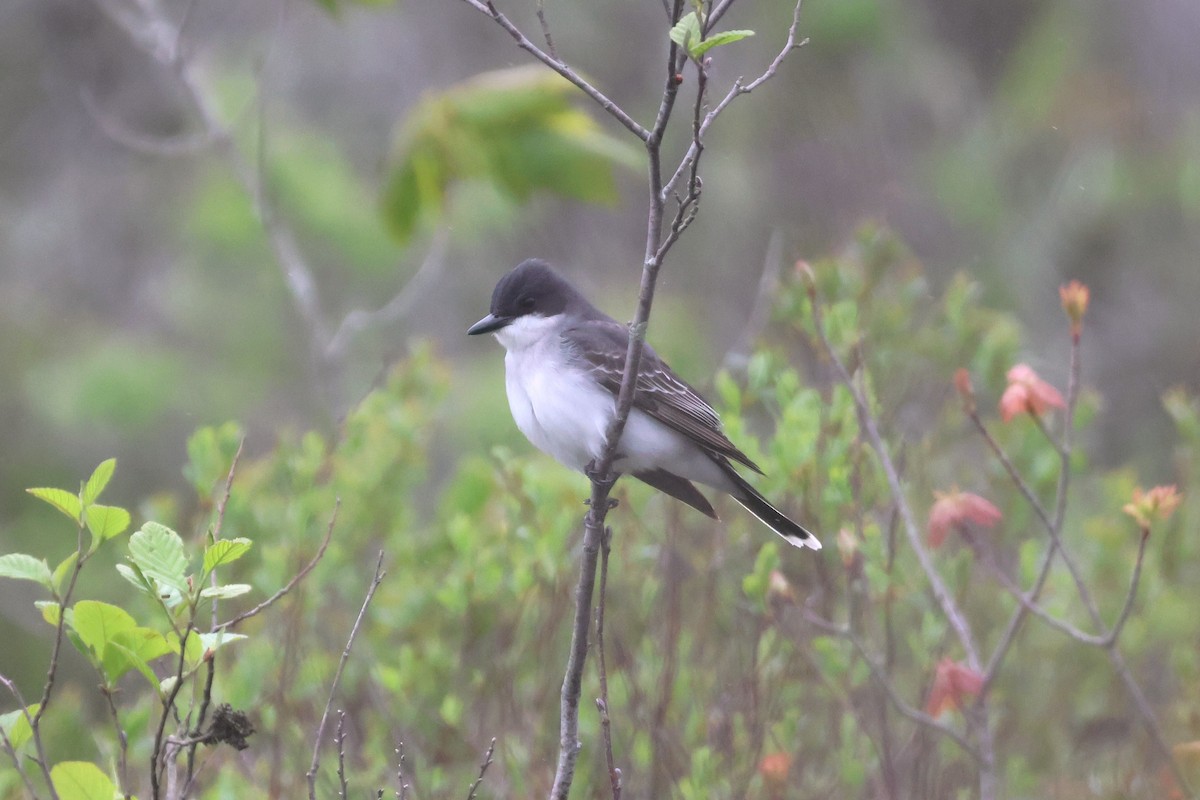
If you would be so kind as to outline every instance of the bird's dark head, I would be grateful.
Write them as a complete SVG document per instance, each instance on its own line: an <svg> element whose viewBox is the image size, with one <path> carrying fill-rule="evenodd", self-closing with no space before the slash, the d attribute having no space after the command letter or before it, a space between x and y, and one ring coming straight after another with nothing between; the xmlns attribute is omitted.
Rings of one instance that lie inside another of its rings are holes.
<svg viewBox="0 0 1200 800"><path fill-rule="evenodd" d="M550 267L546 262L536 259L530 259L523 262L500 279L493 292L489 314L468 329L468 335L498 332L525 317L551 318L561 314L569 308L592 308L574 287Z"/></svg>

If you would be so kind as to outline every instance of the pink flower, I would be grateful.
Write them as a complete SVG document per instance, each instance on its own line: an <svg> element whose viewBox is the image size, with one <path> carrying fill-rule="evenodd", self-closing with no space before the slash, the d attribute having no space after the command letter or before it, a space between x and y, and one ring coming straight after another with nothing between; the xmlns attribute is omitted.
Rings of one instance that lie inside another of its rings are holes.
<svg viewBox="0 0 1200 800"><path fill-rule="evenodd" d="M1141 529L1147 532L1153 519L1164 521L1170 517L1181 502L1182 496L1174 485L1155 486L1146 493L1140 487L1136 487L1133 492L1132 501L1123 507L1123 511L1135 519Z"/></svg>
<svg viewBox="0 0 1200 800"><path fill-rule="evenodd" d="M948 493L934 492L935 501L930 511L928 525L928 543L935 548L942 546L951 529L971 523L990 528L1002 519L1002 514L995 506L985 499L975 494L955 489Z"/></svg>
<svg viewBox="0 0 1200 800"><path fill-rule="evenodd" d="M791 767L791 758L787 753L781 752L769 753L761 759L758 770L766 785L773 791L777 791L786 785Z"/></svg>
<svg viewBox="0 0 1200 800"><path fill-rule="evenodd" d="M937 665L926 710L932 717L938 717L948 709L962 709L967 696L976 697L982 689L983 677L980 673L962 664L947 658L941 660Z"/></svg>
<svg viewBox="0 0 1200 800"><path fill-rule="evenodd" d="M1018 364L1011 368L1007 375L1009 384L1001 398L999 408L1003 420L1007 422L1021 413L1028 413L1034 416L1040 416L1050 408L1065 408L1065 402L1059 391L1039 377L1031 368L1024 364Z"/></svg>

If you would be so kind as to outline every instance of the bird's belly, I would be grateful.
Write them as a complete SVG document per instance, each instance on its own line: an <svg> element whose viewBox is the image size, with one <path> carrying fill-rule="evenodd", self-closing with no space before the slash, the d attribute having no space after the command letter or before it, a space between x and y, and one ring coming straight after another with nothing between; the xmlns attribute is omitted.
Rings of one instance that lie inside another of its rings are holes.
<svg viewBox="0 0 1200 800"><path fill-rule="evenodd" d="M506 390L513 418L520 430L536 447L570 468L583 471L589 462L598 457L603 447L607 423L613 415L614 403L612 396L596 385L586 376L575 376L565 371L556 372L543 365L538 369L521 371L522 364L509 364L506 373Z"/></svg>

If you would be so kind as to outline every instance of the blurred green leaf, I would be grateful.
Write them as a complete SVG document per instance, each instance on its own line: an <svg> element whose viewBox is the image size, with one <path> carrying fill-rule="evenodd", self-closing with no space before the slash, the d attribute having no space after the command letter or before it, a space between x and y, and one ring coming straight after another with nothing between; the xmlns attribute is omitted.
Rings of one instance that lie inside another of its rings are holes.
<svg viewBox="0 0 1200 800"><path fill-rule="evenodd" d="M0 715L0 730L3 730L14 750L18 749L30 740L32 736L32 730L26 717L26 710L30 718L36 715L40 707L40 703L34 703L24 710L18 709Z"/></svg>
<svg viewBox="0 0 1200 800"><path fill-rule="evenodd" d="M36 582L53 591L54 587L53 577L46 561L29 555L17 553L0 556L0 577L5 577Z"/></svg>
<svg viewBox="0 0 1200 800"><path fill-rule="evenodd" d="M69 572L74 569L79 557L79 551L73 551L55 567L52 578L53 584L53 591L57 593L63 590L65 581Z"/></svg>
<svg viewBox="0 0 1200 800"><path fill-rule="evenodd" d="M84 505L90 505L97 499L109 482L114 472L117 461L114 457L100 463L95 469L87 481L83 489L81 498Z"/></svg>
<svg viewBox="0 0 1200 800"><path fill-rule="evenodd" d="M114 800L118 795L116 788L111 780L96 764L89 762L61 762L51 767L50 776L54 789L60 800Z"/></svg>
<svg viewBox="0 0 1200 800"><path fill-rule="evenodd" d="M252 591L253 587L248 584L227 584L214 587L206 587L202 589L200 595L205 598L213 598L226 599L240 596Z"/></svg>
<svg viewBox="0 0 1200 800"><path fill-rule="evenodd" d="M78 524L81 520L82 506L78 496L64 490L55 488L30 488L25 491L41 499L59 510Z"/></svg>
<svg viewBox="0 0 1200 800"><path fill-rule="evenodd" d="M536 192L545 191L586 202L612 205L617 199L614 170L618 165L639 166L640 156L636 149L604 133L588 115L571 105L576 88L566 80L539 67L522 67L485 73L425 99L411 113L400 134L383 199L384 216L393 234L403 243L410 239L420 225L432 223L445 216L450 188L463 181L491 183L514 203L524 203Z"/></svg>

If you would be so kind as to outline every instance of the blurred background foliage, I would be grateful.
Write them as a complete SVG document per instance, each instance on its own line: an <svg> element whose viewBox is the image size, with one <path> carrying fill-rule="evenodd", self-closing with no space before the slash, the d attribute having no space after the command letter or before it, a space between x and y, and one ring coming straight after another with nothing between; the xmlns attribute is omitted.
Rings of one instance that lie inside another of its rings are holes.
<svg viewBox="0 0 1200 800"><path fill-rule="evenodd" d="M208 426L239 419L251 459L235 502L237 532L257 540L264 591L301 563L342 495L341 533L319 577L263 649L311 648L267 683L281 689L264 701L260 657L239 660L226 690L263 707L274 755L251 768L278 781L308 722L380 544L393 564L366 644L351 664L356 703L388 714L355 724L387 726L381 749L402 734L429 790L467 775L490 735L502 736L503 781L538 781L551 743L582 483L530 452L506 416L498 348L463 338L500 273L530 254L552 258L619 319L631 313L644 238L643 174L626 133L536 69L500 30L461 3L166 3L163 7L223 124L309 265L327 318L382 306L422 273L420 297L398 318L366 330L335 360L323 354L293 300L250 193L219 143L150 153L130 139L189 144L205 127L174 73L143 53L98 6L66 0L14 0L0 10L0 550L35 551L53 517L21 492L26 485L71 485L106 456L120 458L112 500L184 529L207 511L188 498L193 484L207 497L236 433ZM850 509L846 471L859 462L845 398L825 388L827 377L794 329L807 313L786 269L765 346L747 360L724 357L750 316L760 275L801 257L838 254L822 274L836 303L829 320L872 341L872 378L886 426L904 438L915 499L985 462L944 406L957 365L996 393L1017 358L1062 386L1066 346L1055 286L1077 277L1093 288L1084 353L1090 396L1083 441L1098 482L1079 491L1096 519L1079 520L1096 574L1122 596L1124 523L1115 514L1134 483L1194 482L1200 225L1200 7L1189 0L1139 3L810 0L800 30L809 41L765 88L738 103L711 131L702 213L665 268L650 338L682 373L722 402L731 432L767 470L769 493L794 496L821 531L836 531ZM803 754L805 795L871 775L868 739L843 712L864 676L832 642L810 649L738 581L768 573L777 555L736 512L716 530L636 491L621 510L612 613L629 650L618 654L613 706L629 715L623 746L642 785L705 797L723 781L740 792L755 763L720 761L747 746ZM1007 685L1015 735L1044 737L1006 743L1013 787L1037 796L1051 778L1108 763L1104 786L1120 786L1122 763L1093 730L1129 733L1121 697L1099 660L1063 660L1060 639L1030 634ZM658 3L549 5L558 51L645 122L662 87L651 58L666 40ZM1184 522L1163 537L1144 591L1157 613L1134 618L1128 630L1170 731L1196 739L1196 636L1184 589L1196 555ZM716 53L716 81L757 73L782 40L789 3L737 5L723 24L758 34ZM2 670L33 686L41 676L44 628L21 586L0 585ZM783 564L799 593L845 589L835 559ZM941 632L921 625L922 598L911 597L911 686L918 687ZM1007 442L1048 486L1054 458L1018 432ZM971 781L931 769L918 785L942 796ZM122 597L98 563L85 588L98 597ZM68 697L88 698L86 669L67 663ZM661 643L677 654L673 685L662 688ZM64 755L96 755L63 724ZM1061 711L1064 727L1027 728L1049 706ZM816 707L828 723L808 728L789 709ZM533 2L512 9L525 30L537 31ZM662 697L705 697L695 709L654 705ZM536 784L501 783L497 795L525 796ZM970 586L971 558L961 553L953 572ZM1063 678L1046 684L1041 667L1052 662ZM551 663L550 681L529 667ZM502 469L496 447L516 458Z"/></svg>

